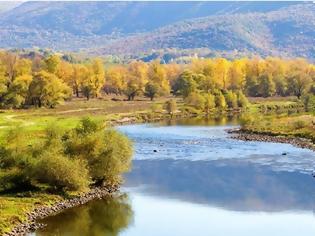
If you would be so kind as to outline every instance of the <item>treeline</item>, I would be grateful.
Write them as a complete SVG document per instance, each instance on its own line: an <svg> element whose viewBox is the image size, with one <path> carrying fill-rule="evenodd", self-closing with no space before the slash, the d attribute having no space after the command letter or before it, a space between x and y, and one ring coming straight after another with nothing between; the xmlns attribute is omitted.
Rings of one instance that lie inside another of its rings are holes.
<svg viewBox="0 0 315 236"><path fill-rule="evenodd" d="M122 134L114 130L105 128L100 124L88 118L83 118L76 128L64 131L52 125L47 128L43 137L32 143L28 134L19 128L11 130L1 138L0 145L0 191L15 190L26 190L44 187L51 190L64 191L86 190L91 186L100 186L104 185L111 186L121 183L121 174L129 170L131 164L132 146L129 140Z"/></svg>
<svg viewBox="0 0 315 236"><path fill-rule="evenodd" d="M147 63L140 61L133 61L128 64L119 64L107 65L100 59L94 59L84 63L71 63L62 59L57 55L52 55L45 57L35 57L31 59L20 57L16 54L3 51L0 55L0 106L4 108L11 107L15 108L31 106L42 106L53 107L62 101L73 96L91 98L100 96L104 93L108 94L125 95L127 100L133 100L138 96L146 96L152 100L157 97L170 95L181 96L188 101L199 100L206 104L210 104L220 108L242 106L242 103L246 104L245 97L296 96L300 99L303 95L315 93L315 66L303 59L285 60L277 58L268 58L264 59L256 58L250 59L246 58L230 61L223 58L207 59L194 59L190 64L161 64L157 61Z"/></svg>

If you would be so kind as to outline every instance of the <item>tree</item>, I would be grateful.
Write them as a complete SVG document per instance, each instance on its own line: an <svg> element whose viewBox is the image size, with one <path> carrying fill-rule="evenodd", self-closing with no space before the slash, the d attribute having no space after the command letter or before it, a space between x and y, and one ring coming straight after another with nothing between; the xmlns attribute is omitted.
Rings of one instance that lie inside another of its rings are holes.
<svg viewBox="0 0 315 236"><path fill-rule="evenodd" d="M223 58L218 58L215 62L214 71L215 81L218 87L219 88L224 90L228 88L229 87L228 82L228 81L229 61Z"/></svg>
<svg viewBox="0 0 315 236"><path fill-rule="evenodd" d="M259 95L259 91L258 91L259 89L258 80L256 76L251 76L253 77L248 76L247 78L246 76L245 91L246 95L249 96L255 97Z"/></svg>
<svg viewBox="0 0 315 236"><path fill-rule="evenodd" d="M301 72L296 72L295 74L291 75L288 79L288 92L292 95L297 96L299 100L303 94L307 92L310 88L312 81L309 75L305 74Z"/></svg>
<svg viewBox="0 0 315 236"><path fill-rule="evenodd" d="M97 58L92 61L92 62L89 66L89 70L90 70L88 82L89 82L89 87L91 88L91 92L94 97L98 97L100 95L100 91L103 86L104 86L105 80L105 73L103 63L101 59Z"/></svg>
<svg viewBox="0 0 315 236"><path fill-rule="evenodd" d="M245 69L245 64L244 60L237 60L233 61L229 69L228 77L229 81L229 89L236 90L240 90L244 89L245 83L246 72Z"/></svg>
<svg viewBox="0 0 315 236"><path fill-rule="evenodd" d="M187 70L183 72L176 81L173 88L174 92L174 94L183 96L184 98L189 96L190 94L195 92L197 91L197 87L198 85L194 78L195 78L193 73L191 71Z"/></svg>
<svg viewBox="0 0 315 236"><path fill-rule="evenodd" d="M46 70L50 73L54 73L52 74L56 73L56 72L61 61L60 57L56 55L52 55L48 57L45 60Z"/></svg>
<svg viewBox="0 0 315 236"><path fill-rule="evenodd" d="M45 106L50 108L54 108L55 106L63 101L70 96L70 90L68 86L64 82L59 79L53 74L43 71L35 74L33 79L30 84L29 89L28 102L32 105L39 107Z"/></svg>
<svg viewBox="0 0 315 236"><path fill-rule="evenodd" d="M128 73L127 69L125 67L121 66L112 66L114 67L110 67L106 72L106 80L105 91L108 93L113 93L117 95L120 94L126 89L127 85L126 76Z"/></svg>
<svg viewBox="0 0 315 236"><path fill-rule="evenodd" d="M159 90L158 92L161 96L164 95L168 95L170 92L170 85L168 80L166 76L166 72L164 67L157 61L151 62L148 68L148 80L158 85L159 86Z"/></svg>
<svg viewBox="0 0 315 236"><path fill-rule="evenodd" d="M266 97L274 96L276 91L276 87L274 82L271 76L272 75L264 74L258 78L259 83L258 87L259 93L261 96Z"/></svg>
<svg viewBox="0 0 315 236"><path fill-rule="evenodd" d="M159 88L158 85L152 82L148 82L145 87L145 96L149 97L151 100L151 101L155 98L158 93Z"/></svg>

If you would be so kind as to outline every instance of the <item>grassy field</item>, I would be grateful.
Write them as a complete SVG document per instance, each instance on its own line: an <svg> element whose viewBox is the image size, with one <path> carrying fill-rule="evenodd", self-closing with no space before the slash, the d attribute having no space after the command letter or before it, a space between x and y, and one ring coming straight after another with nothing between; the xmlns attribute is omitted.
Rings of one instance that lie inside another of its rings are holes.
<svg viewBox="0 0 315 236"><path fill-rule="evenodd" d="M62 128L73 128L82 117L88 116L108 123L122 119L126 117L130 117L152 112L153 106L157 106L162 107L167 98L164 99L160 99L156 101L143 100L131 101L114 101L103 99L95 99L87 101L84 99L74 99L63 104L54 109L48 109L44 108L38 109L3 110L0 113L0 134L7 130L17 126L23 128L26 132L35 131L41 131L49 124L59 125Z"/></svg>
<svg viewBox="0 0 315 236"><path fill-rule="evenodd" d="M289 115L281 114L283 115L256 116L254 117L248 116L242 127L243 131L261 134L265 134L275 136L283 136L304 138L308 139L315 143L315 119L314 115L310 114L296 114L288 116Z"/></svg>

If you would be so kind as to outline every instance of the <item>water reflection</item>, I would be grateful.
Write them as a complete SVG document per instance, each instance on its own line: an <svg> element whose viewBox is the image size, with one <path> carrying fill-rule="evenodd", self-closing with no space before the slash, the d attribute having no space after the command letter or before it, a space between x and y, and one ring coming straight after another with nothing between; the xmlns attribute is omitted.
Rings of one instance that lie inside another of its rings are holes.
<svg viewBox="0 0 315 236"><path fill-rule="evenodd" d="M311 175L298 172L279 171L275 171L269 167L235 160L202 161L172 160L158 160L134 161L134 167L132 173L128 174L126 186L133 187L137 187L139 192L151 195L178 199L198 203L205 203L212 206L233 210L242 211L260 211L271 212L293 210L306 210L311 211L314 209L315 191L315 185L314 180Z"/></svg>
<svg viewBox="0 0 315 236"><path fill-rule="evenodd" d="M116 198L107 197L103 199L94 201L82 206L67 210L55 216L50 217L42 221L42 223L48 223L47 227L36 232L36 235L43 236L55 236L59 235L76 236L116 236L130 225L133 219L133 212L127 195L126 194L115 197Z"/></svg>

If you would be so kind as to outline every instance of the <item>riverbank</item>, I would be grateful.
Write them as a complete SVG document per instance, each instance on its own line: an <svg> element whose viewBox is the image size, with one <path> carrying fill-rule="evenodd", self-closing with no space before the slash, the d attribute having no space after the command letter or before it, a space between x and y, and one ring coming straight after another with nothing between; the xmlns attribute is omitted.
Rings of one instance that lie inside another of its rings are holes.
<svg viewBox="0 0 315 236"><path fill-rule="evenodd" d="M315 145L311 140L304 138L295 137L283 136L275 135L271 133L260 133L238 129L232 129L227 131L231 136L231 138L246 141L255 141L266 142L285 143L290 144L297 147L302 148L311 149L309 150L315 151ZM287 153L283 153L284 156Z"/></svg>
<svg viewBox="0 0 315 236"><path fill-rule="evenodd" d="M83 205L90 201L97 199L101 199L102 197L112 195L118 191L118 186L114 186L110 188L109 187L95 188L88 192L72 198L70 199L65 199L56 202L50 206L45 205L37 207L27 214L27 219L23 222L17 225L9 232L2 234L5 236L18 236L25 235L29 233L33 232L40 228L45 227L45 225L38 222L38 220L57 214L66 209Z"/></svg>

